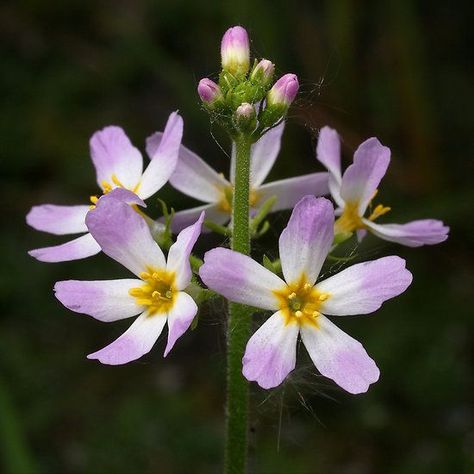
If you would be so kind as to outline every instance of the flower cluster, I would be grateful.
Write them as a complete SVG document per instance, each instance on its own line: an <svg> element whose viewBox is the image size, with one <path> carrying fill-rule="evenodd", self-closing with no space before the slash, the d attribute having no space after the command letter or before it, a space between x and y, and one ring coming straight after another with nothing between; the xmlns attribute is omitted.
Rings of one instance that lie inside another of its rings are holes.
<svg viewBox="0 0 474 474"><path fill-rule="evenodd" d="M246 30L240 26L231 27L224 35L221 44L221 56L222 70L217 83L208 78L201 79L198 86L198 92L206 109L212 113L213 119L225 127L231 135L244 131L251 134L255 137L259 137L263 131L273 126L283 119L289 107L296 97L299 87L297 75L289 73L282 76L273 84L275 65L268 59L256 60L250 69L250 55L249 40Z"/></svg>
<svg viewBox="0 0 474 474"><path fill-rule="evenodd" d="M440 243L447 238L449 228L440 221L427 219L401 224L374 223L391 209L373 202L390 162L390 150L375 138L366 139L355 151L353 163L342 173L339 135L327 126L320 131L314 163L327 169L266 184L266 179L280 152L285 116L298 91L298 78L288 73L273 83L274 65L268 59L256 60L251 68L248 35L242 27L236 26L226 31L221 44L222 69L217 83L206 77L199 82L198 92L206 110L226 129L232 141L229 179L212 169L204 160L182 145L183 119L176 111L171 114L163 131L152 134L146 141L146 150L150 160L144 172L142 154L132 144L120 127L110 126L94 133L90 141L90 151L101 195L91 195L89 204L73 206L43 205L33 207L27 216L28 224L38 230L60 235L84 234L61 245L29 251L32 256L44 262L57 262L90 257L101 251L134 273L134 278L93 281L70 280L57 282L54 287L55 297L68 309L107 323L137 316L126 332L112 343L87 356L104 364L125 364L141 357L150 351L167 323L168 335L164 356L168 355L178 339L190 328L203 298L220 295L233 302L272 312L271 316L248 340L242 360L242 374L266 389L280 385L295 367L299 336L319 372L350 393L364 393L379 377L379 369L360 343L338 328L328 317L374 313L386 301L405 292L413 279L403 259L394 255L352 265L329 277L318 279L333 249L344 239L360 240L369 232L385 240L413 247ZM280 259L263 265L246 255L224 247L209 249L202 260L191 253L202 231L225 229L226 235L233 235L237 175L241 172L236 158L242 137L247 140L250 163L247 202L251 225L271 212L292 208L291 216L278 241ZM205 203L198 207L153 217L147 214L145 200L156 194L167 182L183 193ZM336 207L329 200L323 195L331 195Z"/></svg>

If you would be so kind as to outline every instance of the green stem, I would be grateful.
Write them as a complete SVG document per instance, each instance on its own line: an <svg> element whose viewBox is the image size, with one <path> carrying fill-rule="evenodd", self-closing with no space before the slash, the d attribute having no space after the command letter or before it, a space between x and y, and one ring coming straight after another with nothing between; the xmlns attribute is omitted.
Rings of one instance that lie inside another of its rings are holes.
<svg viewBox="0 0 474 474"><path fill-rule="evenodd" d="M247 448L248 402L248 383L242 375L242 358L250 334L251 322L249 308L244 305L229 302L229 316L227 334L227 404L226 427L225 466L224 473L229 474L242 474L246 471ZM249 183L251 138L241 135L236 139L235 188L233 197L232 216L233 233L232 238L232 249L246 255L250 254L249 207Z"/></svg>

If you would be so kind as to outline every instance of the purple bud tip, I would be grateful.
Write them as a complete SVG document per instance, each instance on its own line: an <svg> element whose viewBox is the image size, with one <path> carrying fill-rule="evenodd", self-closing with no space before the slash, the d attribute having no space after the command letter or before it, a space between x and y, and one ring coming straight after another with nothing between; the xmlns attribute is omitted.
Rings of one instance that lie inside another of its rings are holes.
<svg viewBox="0 0 474 474"><path fill-rule="evenodd" d="M266 59L262 59L256 66L254 70L253 74L258 74L256 73L261 72L263 76L267 78L272 76L274 72L274 64L270 61Z"/></svg>
<svg viewBox="0 0 474 474"><path fill-rule="evenodd" d="M254 116L255 115L255 111L254 106L248 103L243 103L237 108L236 113L237 117L246 118L250 118Z"/></svg>
<svg viewBox="0 0 474 474"><path fill-rule="evenodd" d="M244 74L248 71L250 62L250 52L248 35L245 29L240 26L235 26L227 30L222 38L221 47L221 56L223 69L233 74Z"/></svg>
<svg viewBox="0 0 474 474"><path fill-rule="evenodd" d="M219 97L221 93L219 86L211 80L207 78L200 79L200 81L197 88L199 96L204 103L211 103Z"/></svg>
<svg viewBox="0 0 474 474"><path fill-rule="evenodd" d="M268 104L282 104L288 106L292 103L295 98L299 88L299 84L297 76L294 74L289 73L281 77L273 86L268 95Z"/></svg>

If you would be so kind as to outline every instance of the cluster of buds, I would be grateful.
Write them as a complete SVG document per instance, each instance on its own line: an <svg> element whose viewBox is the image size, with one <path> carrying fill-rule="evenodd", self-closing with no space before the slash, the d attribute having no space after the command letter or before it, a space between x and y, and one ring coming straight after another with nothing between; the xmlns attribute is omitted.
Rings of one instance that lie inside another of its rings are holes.
<svg viewBox="0 0 474 474"><path fill-rule="evenodd" d="M273 83L275 67L269 59L255 60L251 68L250 63L250 51L248 34L245 29L238 25L227 30L222 39L221 46L221 54L222 70L217 83L208 78L201 79L198 86L198 93L205 107L210 113L214 113L217 120L232 133L239 132L254 133L257 140L263 131L279 122L286 114L298 91L299 86L297 76L293 74L286 74Z"/></svg>

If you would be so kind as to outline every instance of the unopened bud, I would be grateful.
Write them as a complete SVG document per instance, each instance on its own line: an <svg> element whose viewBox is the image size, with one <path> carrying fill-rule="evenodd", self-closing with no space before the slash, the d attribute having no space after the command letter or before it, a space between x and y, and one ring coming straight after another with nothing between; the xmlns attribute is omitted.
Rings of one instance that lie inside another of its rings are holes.
<svg viewBox="0 0 474 474"><path fill-rule="evenodd" d="M227 30L222 38L221 47L221 57L223 70L237 76L241 75L245 75L248 71L250 63L250 52L248 35L245 29L240 26L235 26Z"/></svg>
<svg viewBox="0 0 474 474"><path fill-rule="evenodd" d="M207 105L211 105L222 97L222 93L219 86L211 80L207 78L202 78L199 83L197 89L200 97L203 102Z"/></svg>
<svg viewBox="0 0 474 474"><path fill-rule="evenodd" d="M296 75L292 74L285 74L275 83L269 92L267 96L267 106L278 105L282 105L288 108L295 98L299 88L298 80Z"/></svg>
<svg viewBox="0 0 474 474"><path fill-rule="evenodd" d="M256 126L256 114L255 107L248 103L243 103L236 109L235 116L235 120L238 127L241 131L253 131Z"/></svg>
<svg viewBox="0 0 474 474"><path fill-rule="evenodd" d="M254 82L261 84L264 86L268 86L271 82L273 77L274 71L274 64L270 61L266 59L262 59L254 68L249 78Z"/></svg>

